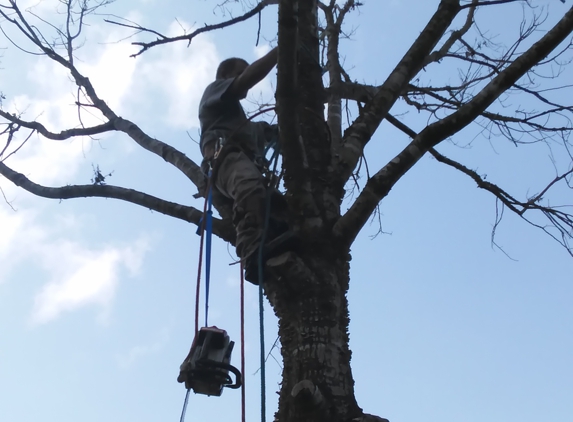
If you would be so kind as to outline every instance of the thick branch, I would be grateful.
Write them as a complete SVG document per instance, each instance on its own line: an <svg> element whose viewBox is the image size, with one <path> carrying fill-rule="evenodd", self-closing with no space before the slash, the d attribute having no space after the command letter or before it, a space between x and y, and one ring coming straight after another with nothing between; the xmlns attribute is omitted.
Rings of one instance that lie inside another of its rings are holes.
<svg viewBox="0 0 573 422"><path fill-rule="evenodd" d="M97 126L92 127L67 129L58 133L50 131L41 123L33 121L25 121L13 114L0 110L0 115L7 120L16 124L16 125L36 131L48 139L55 140L64 140L78 136L90 136L116 130L125 133L145 149L158 155L181 171L197 186L200 191L204 188L205 182L205 177L200 167L182 153L169 145L150 137L146 134L136 125L128 120L117 117L113 120Z"/></svg>
<svg viewBox="0 0 573 422"><path fill-rule="evenodd" d="M459 11L459 0L442 0L436 12L432 17L427 25L396 67L380 88L372 100L367 103L362 113L345 132L343 142L344 142L337 165L341 176L340 183L345 184L359 160L365 146L387 113L392 107L411 79L417 74L427 57L443 35Z"/></svg>
<svg viewBox="0 0 573 422"><path fill-rule="evenodd" d="M115 186L95 184L91 185L72 185L60 187L47 187L34 183L22 174L17 172L0 162L0 173L16 185L37 196L53 199L66 199L88 197L97 197L118 199L148 208L155 211L198 225L202 217L202 212L190 206L186 206L164 200L148 194L131 189ZM235 236L233 228L221 220L213 219L213 232L224 240L232 242Z"/></svg>
<svg viewBox="0 0 573 422"><path fill-rule="evenodd" d="M301 187L308 178L308 161L305 153L304 146L300 140L299 122L298 117L300 99L297 87L298 76L297 65L298 30L297 7L297 0L280 0L278 16L279 21L278 34L277 90L276 91L278 124L285 171L285 187L294 195L301 191Z"/></svg>
<svg viewBox="0 0 573 422"><path fill-rule="evenodd" d="M523 0L494 0L492 1L473 2L472 4L468 4L461 7L461 9L464 9L470 7L479 7L492 5L496 5L509 3L520 2L525 1ZM561 0L562 2L565 0Z"/></svg>
<svg viewBox="0 0 573 422"><path fill-rule="evenodd" d="M355 101L363 103L366 103L376 96L376 95L380 90L381 87L379 86L368 85L350 82L341 82L339 89L340 89L339 94L341 98ZM329 96L335 94L330 92L331 90L327 88L327 93Z"/></svg>
<svg viewBox="0 0 573 422"><path fill-rule="evenodd" d="M66 67L68 67L77 85L84 89L87 95L98 110L109 120L113 122L115 129L125 133L143 148L159 156L185 174L197 187L200 191L203 190L205 183L205 178L199 166L175 148L163 142L149 136L134 123L126 119L119 117L97 94L89 79L80 74L75 67L66 62Z"/></svg>
<svg viewBox="0 0 573 422"><path fill-rule="evenodd" d="M346 244L351 244L378 204L389 192L395 184L429 149L456 133L470 123L530 69L537 63L549 55L573 30L573 8L571 8L559 22L537 42L499 74L478 93L474 98L447 117L430 125L420 132L409 145L372 177L368 181L362 192L348 211L338 222L334 228L335 234L341 237Z"/></svg>
<svg viewBox="0 0 573 422"><path fill-rule="evenodd" d="M125 133L138 144L145 149L159 156L177 168L189 178L201 192L204 190L206 181L204 173L198 165L184 154L173 147L148 135L134 123L128 120L118 117L114 123L115 128L120 131Z"/></svg>

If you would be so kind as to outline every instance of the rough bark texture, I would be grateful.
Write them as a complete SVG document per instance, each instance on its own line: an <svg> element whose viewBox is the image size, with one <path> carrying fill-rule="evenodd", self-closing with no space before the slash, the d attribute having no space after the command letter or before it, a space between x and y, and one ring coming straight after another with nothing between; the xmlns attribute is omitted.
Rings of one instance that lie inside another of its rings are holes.
<svg viewBox="0 0 573 422"><path fill-rule="evenodd" d="M277 100L283 152L286 171L285 180L293 227L304 245L297 253L286 253L270 260L266 268L265 291L278 318L284 366L277 421L348 421L362 415L354 396L354 384L350 364L351 354L348 345L348 306L346 296L349 282L348 263L348 249L333 244L332 227L340 215L339 205L342 193L334 191L334 178L331 166L331 140L324 116L324 92L319 55L317 1L282 0L279 5L279 55ZM296 67L287 61L295 50ZM296 89L290 90L296 80Z"/></svg>
<svg viewBox="0 0 573 422"><path fill-rule="evenodd" d="M350 364L351 353L348 346L348 305L346 296L349 280L347 255L331 247L330 238L320 242L308 242L302 254L287 253L270 260L267 266L266 293L279 320L279 333L281 340L284 369L277 417L278 421L348 421L362 415L354 396L354 384Z"/></svg>

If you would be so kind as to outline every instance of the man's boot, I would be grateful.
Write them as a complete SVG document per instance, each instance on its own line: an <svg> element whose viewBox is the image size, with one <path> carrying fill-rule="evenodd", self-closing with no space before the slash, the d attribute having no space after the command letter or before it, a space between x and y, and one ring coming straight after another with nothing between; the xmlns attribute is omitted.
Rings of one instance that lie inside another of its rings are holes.
<svg viewBox="0 0 573 422"><path fill-rule="evenodd" d="M297 244L297 239L294 234L289 228L288 221L287 203L283 195L277 189L268 189L266 193L270 198L265 199L263 218L263 229L266 220L266 228L264 245L261 256L260 251L260 238L258 248L245 259L245 279L255 285L259 284L259 280L260 276L259 267L264 265L267 260L284 252L295 249ZM270 199L270 203L266 201ZM270 215L266 215L267 211Z"/></svg>
<svg viewBox="0 0 573 422"><path fill-rule="evenodd" d="M297 243L297 239L293 232L289 230L265 243L262 252L262 256L260 253L260 247L255 250L245 261L245 279L253 284L258 285L260 282L260 277L261 273L260 268L262 265L263 269L267 260L273 257L296 248Z"/></svg>

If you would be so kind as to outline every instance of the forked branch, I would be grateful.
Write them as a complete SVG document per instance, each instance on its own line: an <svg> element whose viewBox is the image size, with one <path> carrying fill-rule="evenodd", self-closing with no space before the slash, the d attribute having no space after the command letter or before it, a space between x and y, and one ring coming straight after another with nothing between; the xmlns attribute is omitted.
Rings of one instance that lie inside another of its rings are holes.
<svg viewBox="0 0 573 422"><path fill-rule="evenodd" d="M475 171L458 162L451 159L438 152L434 148L430 148L429 152L436 160L453 168L468 176L476 183L479 188L487 191L494 195L501 203L528 223L543 230L562 245L573 257L573 247L572 243L573 235L573 205L551 206L542 204L550 189L559 183L566 183L569 188L573 189L571 182L573 172L573 168L556 176L537 194L526 200L519 200L497 185L486 180ZM392 115L387 115L387 121L413 139L419 136L415 131L401 122ZM534 222L529 216L536 212L541 214L549 221L549 225L542 225ZM562 211L570 208L571 212Z"/></svg>
<svg viewBox="0 0 573 422"><path fill-rule="evenodd" d="M387 113L395 103L410 81L419 71L434 48L458 13L460 6L458 0L442 0L437 10L419 36L371 100L366 105L360 115L344 133L343 145L340 151L340 156L336 165L340 179L340 184L344 185L356 166L365 146L369 141Z"/></svg>
<svg viewBox="0 0 573 422"><path fill-rule="evenodd" d="M436 160L460 171L470 177L475 181L478 187L491 193L505 206L531 225L541 229L566 248L568 253L573 256L573 205L554 206L544 205L541 203L545 198L550 189L560 182L565 182L571 188L571 177L573 173L573 168L567 171L554 177L542 190L539 194L537 194L525 201L518 200L496 185L483 179L477 172L441 154L432 148L429 152ZM528 217L536 211L541 214L548 220L548 224L538 224ZM563 211L568 209L572 210L571 212Z"/></svg>
<svg viewBox="0 0 573 422"><path fill-rule="evenodd" d="M464 128L483 112L504 92L513 85L534 66L545 58L565 40L573 31L573 8L571 8L560 21L537 42L494 78L475 96L471 100L443 119L429 125L416 136L410 144L367 181L366 185L347 213L338 221L334 228L334 233L349 245L353 242L357 234L368 220L378 204L389 192L400 178L431 148Z"/></svg>

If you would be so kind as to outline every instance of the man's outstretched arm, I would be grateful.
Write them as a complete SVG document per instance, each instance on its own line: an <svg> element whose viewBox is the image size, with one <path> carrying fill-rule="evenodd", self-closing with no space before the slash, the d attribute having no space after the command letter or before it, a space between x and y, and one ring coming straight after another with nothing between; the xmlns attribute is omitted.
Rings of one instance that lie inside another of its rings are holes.
<svg viewBox="0 0 573 422"><path fill-rule="evenodd" d="M265 55L248 66L234 81L227 92L231 92L236 95L245 93L263 79L273 68L277 63L278 51L277 47L275 47Z"/></svg>

